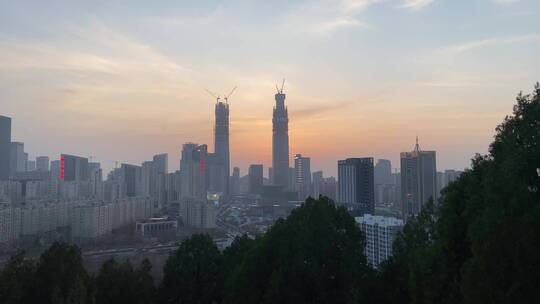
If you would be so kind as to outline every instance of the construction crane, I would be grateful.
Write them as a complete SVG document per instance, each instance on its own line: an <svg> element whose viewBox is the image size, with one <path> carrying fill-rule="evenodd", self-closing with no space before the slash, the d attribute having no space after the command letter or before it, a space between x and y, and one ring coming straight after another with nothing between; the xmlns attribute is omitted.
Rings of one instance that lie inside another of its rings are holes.
<svg viewBox="0 0 540 304"><path fill-rule="evenodd" d="M216 102L219 102L220 98L221 99L220 95L217 95L209 90L205 88L205 91L215 98L216 98Z"/></svg>
<svg viewBox="0 0 540 304"><path fill-rule="evenodd" d="M228 98L233 94L237 87L236 85L226 97L224 97L224 99L226 102L227 104L228 102Z"/></svg>
<svg viewBox="0 0 540 304"><path fill-rule="evenodd" d="M279 94L283 94L283 90L285 81L285 79L283 79L281 87L281 89L279 88L277 84L276 85L277 93Z"/></svg>

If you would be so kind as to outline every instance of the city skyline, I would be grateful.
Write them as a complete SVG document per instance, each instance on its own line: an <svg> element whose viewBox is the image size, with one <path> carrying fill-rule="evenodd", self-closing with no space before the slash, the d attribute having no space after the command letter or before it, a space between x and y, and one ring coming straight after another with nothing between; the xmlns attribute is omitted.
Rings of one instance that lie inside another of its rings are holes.
<svg viewBox="0 0 540 304"><path fill-rule="evenodd" d="M290 156L299 153L312 157L312 167L336 176L336 160L359 156L390 159L397 168L400 152L412 150L417 134L424 148L438 151L438 168L466 168L475 152L486 153L497 123L512 111L511 101L519 89L538 78L540 35L536 32L533 21L540 11L539 2L482 0L474 1L384 1L348 0L335 3L328 1L279 2L252 4L241 2L222 4L207 2L182 7L168 4L78 4L60 1L49 3L5 3L0 12L0 60L2 114L12 118L13 140L23 142L31 158L45 154L54 159L62 153L91 157L102 163L105 173L114 166L114 161L137 164L158 153L169 153L169 171L178 168L181 146L186 142L213 143L213 101L203 89L226 93L236 84L238 88L230 101L231 167L239 166L244 176L250 163L262 163L267 168L271 163L271 117L275 84L285 77L290 121ZM503 75L494 72L493 61L507 72ZM197 35L189 34L192 27L197 27ZM517 56L524 59L517 63L513 59Z"/></svg>

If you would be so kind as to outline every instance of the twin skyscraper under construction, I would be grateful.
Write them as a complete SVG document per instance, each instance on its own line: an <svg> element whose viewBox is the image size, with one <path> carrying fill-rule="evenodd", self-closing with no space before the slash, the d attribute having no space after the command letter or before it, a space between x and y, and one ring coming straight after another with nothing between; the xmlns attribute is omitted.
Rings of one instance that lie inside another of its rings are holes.
<svg viewBox="0 0 540 304"><path fill-rule="evenodd" d="M208 153L208 191L216 193L221 193L224 197L228 197L231 191L230 178L230 163L229 108L228 97L222 99L217 96L215 107L214 144L214 153ZM280 89L278 87L275 96L275 104L273 111L272 162L272 184L276 186L280 186L286 189L289 185L289 147L288 124L288 111L285 105L285 100L286 96L283 92L283 83Z"/></svg>

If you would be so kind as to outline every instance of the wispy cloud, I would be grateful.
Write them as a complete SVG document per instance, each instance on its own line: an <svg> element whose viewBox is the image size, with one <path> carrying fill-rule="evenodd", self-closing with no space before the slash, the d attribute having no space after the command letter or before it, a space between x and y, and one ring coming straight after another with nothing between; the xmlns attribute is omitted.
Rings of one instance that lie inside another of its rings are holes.
<svg viewBox="0 0 540 304"><path fill-rule="evenodd" d="M400 6L407 9L414 10L414 11L422 9L430 5L435 1L433 0L404 0L402 5Z"/></svg>
<svg viewBox="0 0 540 304"><path fill-rule="evenodd" d="M497 45L519 43L525 43L536 42L540 41L540 34L532 34L530 35L525 35L509 37L496 37L483 39L452 46L445 49L446 52L455 53L461 53L485 47Z"/></svg>
<svg viewBox="0 0 540 304"><path fill-rule="evenodd" d="M300 33L305 33L317 35L328 36L333 34L340 30L369 28L371 26L361 19L362 13L372 5L383 2L385 0L344 0L337 3L333 1L311 1L305 6L301 6L298 11L294 12L287 21L287 28L299 29Z"/></svg>
<svg viewBox="0 0 540 304"><path fill-rule="evenodd" d="M509 4L519 2L519 0L491 0L494 2L498 4Z"/></svg>

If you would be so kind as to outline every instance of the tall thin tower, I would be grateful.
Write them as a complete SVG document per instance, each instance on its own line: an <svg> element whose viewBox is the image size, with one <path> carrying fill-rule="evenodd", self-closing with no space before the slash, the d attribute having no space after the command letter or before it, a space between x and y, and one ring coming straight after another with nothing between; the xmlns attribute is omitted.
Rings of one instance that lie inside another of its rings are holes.
<svg viewBox="0 0 540 304"><path fill-rule="evenodd" d="M226 97L224 103L218 98L215 107L215 117L214 140L215 155L219 158L223 165L222 177L223 179L222 184L224 189L222 189L225 196L229 193L230 158L229 145L229 105Z"/></svg>
<svg viewBox="0 0 540 304"><path fill-rule="evenodd" d="M285 187L288 187L289 183L289 148L288 125L288 111L285 105L285 100L286 96L283 92L284 80L280 89L276 85L277 92L275 96L276 105L273 109L273 125L272 152L273 184Z"/></svg>

